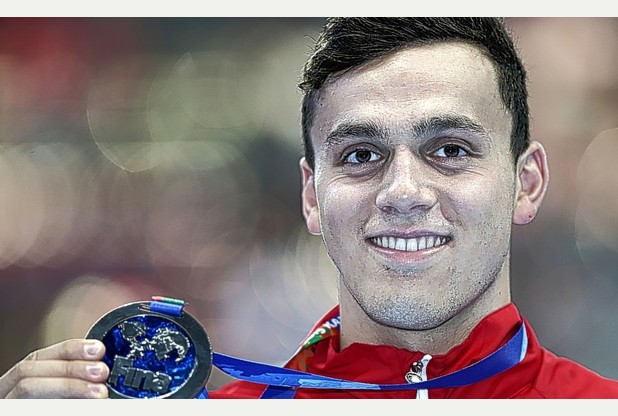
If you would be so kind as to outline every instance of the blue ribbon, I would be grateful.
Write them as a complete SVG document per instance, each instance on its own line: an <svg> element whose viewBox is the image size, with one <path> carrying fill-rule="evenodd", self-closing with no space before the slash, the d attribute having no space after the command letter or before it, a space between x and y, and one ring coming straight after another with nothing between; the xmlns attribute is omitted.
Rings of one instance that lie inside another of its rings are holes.
<svg viewBox="0 0 618 416"><path fill-rule="evenodd" d="M222 371L231 376L241 380L269 385L261 398L292 398L297 388L396 391L459 387L469 385L510 369L524 359L526 353L528 340L523 320L520 328L510 340L497 350L483 359L469 366L455 372L429 380L415 383L395 384L378 384L357 382L323 376L242 359L219 353L213 353L213 364ZM207 398L207 393L203 392L203 398Z"/></svg>

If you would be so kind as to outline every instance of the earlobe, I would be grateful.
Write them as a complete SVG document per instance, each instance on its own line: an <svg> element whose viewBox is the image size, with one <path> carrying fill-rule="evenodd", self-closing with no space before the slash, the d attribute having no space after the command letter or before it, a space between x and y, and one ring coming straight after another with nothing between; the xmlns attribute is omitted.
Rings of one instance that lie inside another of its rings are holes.
<svg viewBox="0 0 618 416"><path fill-rule="evenodd" d="M300 166L302 181L302 206L303 214L308 231L313 235L317 235L321 234L321 229L319 221L319 212L316 195L313 170L309 165L304 157L300 161Z"/></svg>
<svg viewBox="0 0 618 416"><path fill-rule="evenodd" d="M517 166L517 183L513 216L513 223L519 225L523 225L531 222L535 217L543 201L547 188L549 176L546 153L543 147L539 142L533 141L526 150L519 158Z"/></svg>

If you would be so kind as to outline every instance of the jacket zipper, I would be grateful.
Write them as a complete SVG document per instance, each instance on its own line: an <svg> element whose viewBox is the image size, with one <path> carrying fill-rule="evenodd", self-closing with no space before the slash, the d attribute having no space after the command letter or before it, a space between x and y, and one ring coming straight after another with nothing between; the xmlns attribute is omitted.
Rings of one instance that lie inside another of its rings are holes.
<svg viewBox="0 0 618 416"><path fill-rule="evenodd" d="M412 364L408 372L406 373L405 378L406 382L411 384L426 381L427 379L427 366L432 357L430 354L426 354L422 359L413 363ZM428 399L428 389L417 389L416 399Z"/></svg>

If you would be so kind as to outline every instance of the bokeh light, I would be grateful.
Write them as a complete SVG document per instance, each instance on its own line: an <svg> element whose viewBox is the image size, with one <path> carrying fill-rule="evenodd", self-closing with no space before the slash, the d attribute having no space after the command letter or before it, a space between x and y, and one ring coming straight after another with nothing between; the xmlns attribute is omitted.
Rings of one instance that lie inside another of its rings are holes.
<svg viewBox="0 0 618 416"><path fill-rule="evenodd" d="M583 261L591 272L595 274L618 274L618 191L618 165L615 158L618 153L618 127L601 133L593 140L584 153L577 170L579 203L576 218L576 224L577 246Z"/></svg>

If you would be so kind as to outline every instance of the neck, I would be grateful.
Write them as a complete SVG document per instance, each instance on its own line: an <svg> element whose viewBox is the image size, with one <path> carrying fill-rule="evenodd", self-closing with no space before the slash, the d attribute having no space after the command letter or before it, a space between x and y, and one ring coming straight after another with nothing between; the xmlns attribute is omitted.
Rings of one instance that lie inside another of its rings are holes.
<svg viewBox="0 0 618 416"><path fill-rule="evenodd" d="M510 296L508 270L503 270L492 284L480 295L470 303L435 328L419 330L404 329L383 325L370 318L346 289L340 284L341 345L341 350L354 343L361 343L379 345L389 345L394 347L436 355L445 354L454 347L462 343L474 328L485 316L506 305L511 301Z"/></svg>

